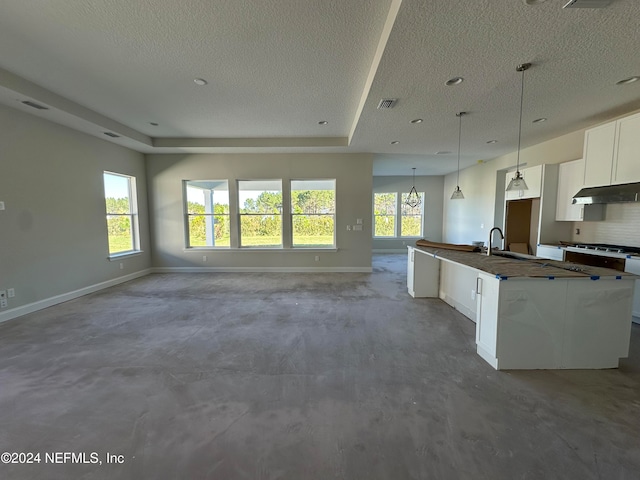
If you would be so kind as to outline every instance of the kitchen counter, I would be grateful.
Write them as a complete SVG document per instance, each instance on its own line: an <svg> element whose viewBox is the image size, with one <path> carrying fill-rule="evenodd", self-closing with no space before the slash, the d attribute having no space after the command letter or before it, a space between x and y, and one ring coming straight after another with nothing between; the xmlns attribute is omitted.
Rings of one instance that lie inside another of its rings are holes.
<svg viewBox="0 0 640 480"><path fill-rule="evenodd" d="M543 259L528 255L504 252L515 258L506 257L496 254L489 256L485 253L473 252L466 252L428 247L415 247L415 249L442 260L452 262L494 275L502 279L543 278L551 279L558 278L581 278L585 279L614 278L629 276L633 277L631 273L620 272L616 270L566 262Z"/></svg>
<svg viewBox="0 0 640 480"><path fill-rule="evenodd" d="M440 298L476 322L476 339L477 353L495 369L588 369L617 368L620 358L628 356L631 328L631 315L635 281L638 277L632 274L610 269L550 260L508 252L513 258L429 247L408 247L407 285L410 296ZM469 309L469 293L472 303Z"/></svg>

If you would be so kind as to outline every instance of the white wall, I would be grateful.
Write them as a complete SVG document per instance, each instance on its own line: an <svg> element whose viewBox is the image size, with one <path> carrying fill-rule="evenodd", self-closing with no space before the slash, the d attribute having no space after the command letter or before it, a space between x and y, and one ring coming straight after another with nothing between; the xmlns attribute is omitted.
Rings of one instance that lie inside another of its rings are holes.
<svg viewBox="0 0 640 480"><path fill-rule="evenodd" d="M8 301L10 310L147 269L150 265L146 180L143 155L102 140L0 105L0 200L5 202L6 210L0 212L0 290L15 288L16 296ZM142 254L115 262L109 261L103 182L104 169L135 176L137 180ZM3 309L0 314L7 316L7 310ZM125 269L118 268L121 261Z"/></svg>
<svg viewBox="0 0 640 480"><path fill-rule="evenodd" d="M161 268L204 268L269 270L274 269L306 270L321 269L349 271L371 271L372 155L368 154L184 154L180 155L147 155L147 170L153 242L153 266ZM231 185L241 179L282 179L285 184L291 179L336 178L336 232L337 252L306 251L302 249L281 249L269 251L246 249L216 251L185 248L184 211L182 193L182 180L228 179ZM363 218L363 231L347 231L347 225L355 225L358 218ZM321 256L317 263L315 255ZM202 261L205 254L208 261Z"/></svg>
<svg viewBox="0 0 640 480"><path fill-rule="evenodd" d="M415 176L416 191L425 193L424 206L423 238L438 242L442 241L443 211L443 198L444 176ZM373 192L380 193L397 192L408 193L413 185L413 176L375 176L373 180ZM390 239L373 238L373 250L400 250L405 251L408 244L414 245L415 241L411 239L394 238Z"/></svg>

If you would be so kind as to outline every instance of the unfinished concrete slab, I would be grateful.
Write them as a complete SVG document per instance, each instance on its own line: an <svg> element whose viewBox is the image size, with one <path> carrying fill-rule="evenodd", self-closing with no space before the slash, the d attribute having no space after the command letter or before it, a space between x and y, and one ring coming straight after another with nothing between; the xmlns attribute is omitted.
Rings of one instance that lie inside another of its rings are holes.
<svg viewBox="0 0 640 480"><path fill-rule="evenodd" d="M0 325L0 452L40 452L40 464L0 464L0 479L319 479L338 478L351 479L637 479L640 466L640 326L633 326L630 357L616 370L576 371L495 371L475 353L475 324L438 299L412 299L406 292L406 255L376 255L373 274L155 274L72 301ZM87 463L45 462L45 454L59 452L85 453Z"/></svg>

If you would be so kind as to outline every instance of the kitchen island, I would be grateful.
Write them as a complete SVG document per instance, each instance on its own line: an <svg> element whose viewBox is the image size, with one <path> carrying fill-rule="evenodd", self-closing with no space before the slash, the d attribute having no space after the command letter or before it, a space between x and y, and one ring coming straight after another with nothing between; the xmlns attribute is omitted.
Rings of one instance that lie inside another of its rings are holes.
<svg viewBox="0 0 640 480"><path fill-rule="evenodd" d="M408 247L408 291L414 297L448 297L447 286L457 284L455 277L441 283L441 261L459 267L456 271L475 276L475 288L471 293L476 299L476 337L477 353L495 369L581 369L618 368L619 359L628 356L631 327L631 316L635 276L625 272L513 254L508 257L425 247Z"/></svg>

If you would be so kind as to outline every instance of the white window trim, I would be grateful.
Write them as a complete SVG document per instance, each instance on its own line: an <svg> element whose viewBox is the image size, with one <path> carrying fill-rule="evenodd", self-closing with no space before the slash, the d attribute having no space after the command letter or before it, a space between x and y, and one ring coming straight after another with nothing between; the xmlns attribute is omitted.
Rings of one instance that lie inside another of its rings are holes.
<svg viewBox="0 0 640 480"><path fill-rule="evenodd" d="M136 176L104 170L103 173L103 189L104 187L104 174L122 177L128 179L129 206L130 214L109 214L106 210L106 191L105 194L105 219L109 216L130 216L132 242L133 249L114 253L108 255L108 259L117 259L127 256L131 256L143 253L141 249L140 238L138 206ZM107 230L107 242L109 237Z"/></svg>

